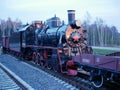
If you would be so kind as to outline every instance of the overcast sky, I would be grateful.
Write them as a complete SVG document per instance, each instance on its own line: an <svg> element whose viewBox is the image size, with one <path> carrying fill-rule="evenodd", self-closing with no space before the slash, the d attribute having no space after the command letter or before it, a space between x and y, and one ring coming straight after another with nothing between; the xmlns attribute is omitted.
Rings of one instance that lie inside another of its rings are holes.
<svg viewBox="0 0 120 90"><path fill-rule="evenodd" d="M57 16L61 18L61 20L65 20L66 24L67 22L67 10L73 9L76 10L76 19L81 19L82 22L85 19L86 11L87 13L88 11L92 18L92 21L95 20L96 17L102 18L105 22L107 24L110 26L114 25L115 26L116 26L120 33L120 0L0 0L0 19L5 19L5 20L9 17L11 17L13 21L14 20L17 18L23 22L24 23L30 23L35 20L41 20L45 21L47 19L53 17L56 13L56 17Z"/></svg>

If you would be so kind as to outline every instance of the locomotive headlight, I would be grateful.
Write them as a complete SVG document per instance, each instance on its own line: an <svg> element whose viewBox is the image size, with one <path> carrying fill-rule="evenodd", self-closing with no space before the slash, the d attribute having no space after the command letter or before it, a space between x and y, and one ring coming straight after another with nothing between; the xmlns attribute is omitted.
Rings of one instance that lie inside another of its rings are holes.
<svg viewBox="0 0 120 90"><path fill-rule="evenodd" d="M76 26L79 27L81 27L81 21L79 20L76 21Z"/></svg>

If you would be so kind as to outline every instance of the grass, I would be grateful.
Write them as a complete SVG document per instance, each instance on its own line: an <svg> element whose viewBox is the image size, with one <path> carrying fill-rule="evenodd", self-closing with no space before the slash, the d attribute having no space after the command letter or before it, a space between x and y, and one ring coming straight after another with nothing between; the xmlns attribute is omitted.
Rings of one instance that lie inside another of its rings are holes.
<svg viewBox="0 0 120 90"><path fill-rule="evenodd" d="M104 55L116 52L120 52L120 51L114 50L102 49L93 49L93 53L96 54L100 55Z"/></svg>

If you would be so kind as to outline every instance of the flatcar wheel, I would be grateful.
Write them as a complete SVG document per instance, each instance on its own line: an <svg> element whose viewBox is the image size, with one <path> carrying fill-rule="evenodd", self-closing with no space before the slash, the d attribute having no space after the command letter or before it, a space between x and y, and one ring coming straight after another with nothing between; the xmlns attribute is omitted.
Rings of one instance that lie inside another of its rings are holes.
<svg viewBox="0 0 120 90"><path fill-rule="evenodd" d="M95 76L93 81L92 82L93 85L98 88L102 86L103 84L103 76L102 75L99 75Z"/></svg>

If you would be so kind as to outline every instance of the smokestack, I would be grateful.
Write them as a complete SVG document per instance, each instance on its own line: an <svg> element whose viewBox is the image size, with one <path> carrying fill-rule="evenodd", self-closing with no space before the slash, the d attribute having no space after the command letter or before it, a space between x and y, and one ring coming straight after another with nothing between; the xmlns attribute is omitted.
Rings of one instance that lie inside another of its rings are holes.
<svg viewBox="0 0 120 90"><path fill-rule="evenodd" d="M75 20L75 10L68 10L68 24L70 24L74 22Z"/></svg>

